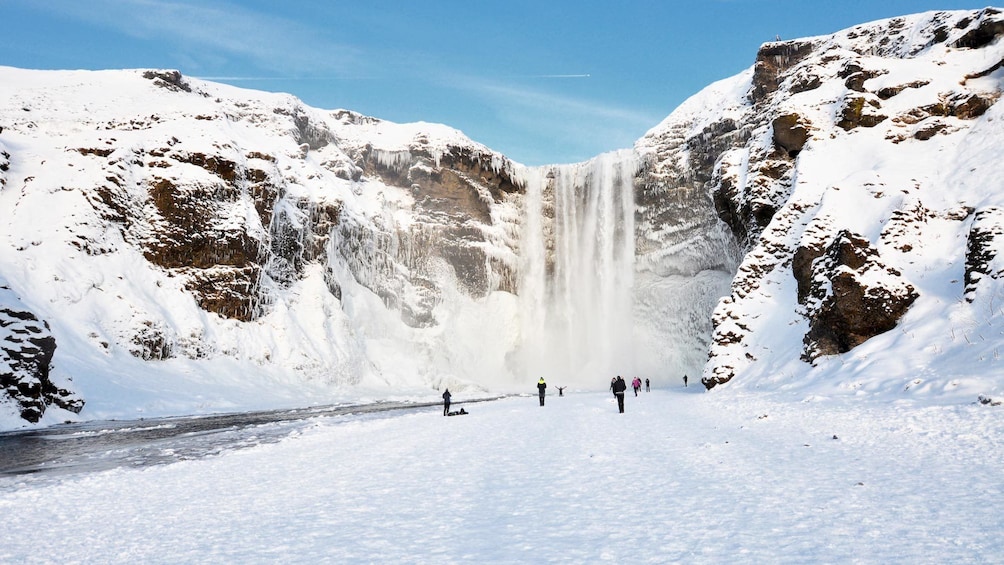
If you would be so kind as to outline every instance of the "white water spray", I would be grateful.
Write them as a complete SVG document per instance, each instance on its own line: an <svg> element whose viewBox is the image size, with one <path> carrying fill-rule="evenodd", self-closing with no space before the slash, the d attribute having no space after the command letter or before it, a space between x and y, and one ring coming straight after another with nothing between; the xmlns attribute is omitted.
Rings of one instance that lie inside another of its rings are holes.
<svg viewBox="0 0 1004 565"><path fill-rule="evenodd" d="M523 272L520 288L522 322L519 367L524 379L535 380L541 375L553 382L600 386L616 374L629 375L633 370L633 336L632 291L634 279L634 213L633 182L638 163L632 150L601 155L585 163L534 169L529 172L526 185L526 219L522 250Z"/></svg>

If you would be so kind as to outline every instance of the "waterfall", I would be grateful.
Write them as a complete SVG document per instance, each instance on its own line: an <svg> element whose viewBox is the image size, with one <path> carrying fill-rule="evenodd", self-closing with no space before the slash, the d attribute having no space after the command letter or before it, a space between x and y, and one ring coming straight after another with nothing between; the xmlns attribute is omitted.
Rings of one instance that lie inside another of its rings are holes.
<svg viewBox="0 0 1004 565"><path fill-rule="evenodd" d="M550 381L591 386L603 385L618 374L628 376L634 370L632 296L634 277L634 213L633 182L638 165L633 151L625 150L601 155L585 163L537 168L527 172L525 202L526 212L521 251L522 273L519 292L521 304L521 327L520 370L522 379L535 380L542 375Z"/></svg>

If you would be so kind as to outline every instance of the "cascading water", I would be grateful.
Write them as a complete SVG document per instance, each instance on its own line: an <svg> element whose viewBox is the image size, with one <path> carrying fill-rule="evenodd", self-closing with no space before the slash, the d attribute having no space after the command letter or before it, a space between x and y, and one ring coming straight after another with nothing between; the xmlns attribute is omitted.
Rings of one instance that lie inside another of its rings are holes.
<svg viewBox="0 0 1004 565"><path fill-rule="evenodd" d="M522 320L519 361L526 378L544 377L551 381L595 386L618 374L627 375L633 371L633 333L632 292L634 276L634 212L633 181L638 166L634 151L626 150L602 155L581 164L538 168L528 171L526 182L526 212L521 253L523 275L519 290Z"/></svg>

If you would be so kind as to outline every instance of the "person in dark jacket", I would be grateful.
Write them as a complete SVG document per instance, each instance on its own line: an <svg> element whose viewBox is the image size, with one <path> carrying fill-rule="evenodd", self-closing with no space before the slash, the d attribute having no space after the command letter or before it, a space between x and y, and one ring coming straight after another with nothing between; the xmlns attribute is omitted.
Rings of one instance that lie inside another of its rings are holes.
<svg viewBox="0 0 1004 565"><path fill-rule="evenodd" d="M540 406L544 406L545 402L545 395L546 385L545 380L542 376L538 381L537 386L539 393L539 398Z"/></svg>
<svg viewBox="0 0 1004 565"><path fill-rule="evenodd" d="M618 404L619 413L624 413L624 396L627 388L627 384L621 376L617 376L612 388Z"/></svg>
<svg viewBox="0 0 1004 565"><path fill-rule="evenodd" d="M444 416L449 416L449 409L451 401L451 394L447 388L442 395L444 403Z"/></svg>

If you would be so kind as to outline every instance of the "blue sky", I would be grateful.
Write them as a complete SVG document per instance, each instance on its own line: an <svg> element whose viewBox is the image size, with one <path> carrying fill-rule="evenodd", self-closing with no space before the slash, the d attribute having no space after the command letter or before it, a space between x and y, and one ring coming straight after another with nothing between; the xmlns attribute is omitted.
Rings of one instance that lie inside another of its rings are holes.
<svg viewBox="0 0 1004 565"><path fill-rule="evenodd" d="M876 19L932 10L982 8L985 2L909 0L627 0L611 1L485 0L399 1L387 0L0 0L3 23L0 39L0 64L25 68L54 69L167 68L244 87L293 93L312 106L329 109L345 108L396 122L426 121L444 123L526 165L581 161L606 151L628 147L688 97L713 81L731 76L752 65L759 45L780 36L785 39L824 34Z"/></svg>

